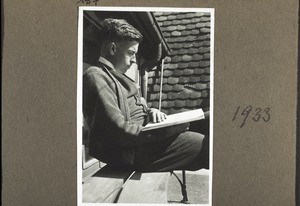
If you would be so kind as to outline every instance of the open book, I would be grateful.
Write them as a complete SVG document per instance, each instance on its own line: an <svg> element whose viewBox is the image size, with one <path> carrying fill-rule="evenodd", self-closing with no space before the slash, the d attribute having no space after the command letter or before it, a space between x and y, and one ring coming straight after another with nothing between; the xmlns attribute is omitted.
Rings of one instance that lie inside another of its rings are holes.
<svg viewBox="0 0 300 206"><path fill-rule="evenodd" d="M146 131L160 128L165 127L171 126L184 123L200 120L205 118L204 115L204 113L202 109L195 109L197 110L193 110L179 113L171 115L168 115L166 119L162 122L158 123L148 123L142 130L142 131Z"/></svg>

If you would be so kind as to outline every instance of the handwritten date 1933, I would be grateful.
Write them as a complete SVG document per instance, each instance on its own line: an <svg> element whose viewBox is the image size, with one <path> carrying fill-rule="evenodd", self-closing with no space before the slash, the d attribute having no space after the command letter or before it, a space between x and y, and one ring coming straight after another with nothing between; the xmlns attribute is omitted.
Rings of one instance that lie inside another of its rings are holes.
<svg viewBox="0 0 300 206"><path fill-rule="evenodd" d="M232 119L232 121L235 121L237 119L238 115L241 115L243 118L243 120L240 126L241 129L246 123L248 121L252 119L252 121L257 122L261 121L266 122L267 122L270 120L271 116L270 110L272 110L268 107L264 108L253 108L252 106L248 106L244 108L241 108L241 106L238 106L234 115Z"/></svg>

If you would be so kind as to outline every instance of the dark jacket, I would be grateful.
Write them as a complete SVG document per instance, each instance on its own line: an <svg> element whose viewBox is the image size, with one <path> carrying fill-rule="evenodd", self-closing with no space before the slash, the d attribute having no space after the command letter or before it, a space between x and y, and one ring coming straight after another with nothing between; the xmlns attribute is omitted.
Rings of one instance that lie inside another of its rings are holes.
<svg viewBox="0 0 300 206"><path fill-rule="evenodd" d="M130 113L127 100L127 96L129 92L133 92L137 88L123 81L122 74L117 73L114 69L100 63L97 67L91 67L84 73L83 80L83 113L89 129L89 145L90 155L104 162L133 164L134 158L134 150L135 146L141 145L149 142L154 141L150 133L142 132L142 125L133 124L130 119Z"/></svg>

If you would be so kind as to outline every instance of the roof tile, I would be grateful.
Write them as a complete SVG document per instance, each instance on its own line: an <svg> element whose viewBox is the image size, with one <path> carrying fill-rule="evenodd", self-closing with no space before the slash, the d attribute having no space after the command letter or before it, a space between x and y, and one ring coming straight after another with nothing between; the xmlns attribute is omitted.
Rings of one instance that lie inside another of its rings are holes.
<svg viewBox="0 0 300 206"><path fill-rule="evenodd" d="M182 35L186 36L191 34L192 33L191 30L184 30L183 32L182 30Z"/></svg>
<svg viewBox="0 0 300 206"><path fill-rule="evenodd" d="M176 25L181 23L181 21L177 19L174 19L172 22L173 25Z"/></svg>
<svg viewBox="0 0 300 206"><path fill-rule="evenodd" d="M176 30L177 27L172 25L167 27L166 26L167 31L172 31Z"/></svg>
<svg viewBox="0 0 300 206"><path fill-rule="evenodd" d="M206 27L210 28L211 26L211 22L209 21L210 22L206 22L205 25Z"/></svg>
<svg viewBox="0 0 300 206"><path fill-rule="evenodd" d="M199 64L200 67L208 67L210 64L210 62L208 61L200 61Z"/></svg>
<svg viewBox="0 0 300 206"><path fill-rule="evenodd" d="M184 86L185 88L189 88L193 90L202 90L207 88L207 84L199 83L195 83L197 84L185 84Z"/></svg>
<svg viewBox="0 0 300 206"><path fill-rule="evenodd" d="M186 106L192 108L190 107L195 107L199 104L197 104L197 100L187 100L186 102Z"/></svg>
<svg viewBox="0 0 300 206"><path fill-rule="evenodd" d="M193 62L195 61L192 61L188 63L188 66L191 67L198 67L199 66L199 62L197 61Z"/></svg>
<svg viewBox="0 0 300 206"><path fill-rule="evenodd" d="M177 107L181 108L186 106L185 101L186 100L175 100L175 107Z"/></svg>
<svg viewBox="0 0 300 206"><path fill-rule="evenodd" d="M170 47L176 49L178 49L182 47L182 44L180 43L173 43L175 44L170 44Z"/></svg>
<svg viewBox="0 0 300 206"><path fill-rule="evenodd" d="M173 72L172 70L164 70L163 72L163 76L166 77L172 76Z"/></svg>
<svg viewBox="0 0 300 206"><path fill-rule="evenodd" d="M206 22L199 22L196 24L196 28L202 28L206 26Z"/></svg>
<svg viewBox="0 0 300 206"><path fill-rule="evenodd" d="M187 54L188 53L188 49L181 48L179 51L179 54Z"/></svg>
<svg viewBox="0 0 300 206"><path fill-rule="evenodd" d="M147 104L148 107L151 108L152 108L152 101L148 101Z"/></svg>
<svg viewBox="0 0 300 206"><path fill-rule="evenodd" d="M185 18L185 14L184 14L179 13L179 15L178 13L176 17L178 18L176 19L181 19Z"/></svg>
<svg viewBox="0 0 300 206"><path fill-rule="evenodd" d="M159 92L160 90L160 86L158 84L154 84L156 85L153 85L153 91L155 92Z"/></svg>
<svg viewBox="0 0 300 206"><path fill-rule="evenodd" d="M196 75L203 74L204 73L204 69L199 68L195 68L194 74L195 73Z"/></svg>
<svg viewBox="0 0 300 206"><path fill-rule="evenodd" d="M203 41L203 45L206 46L210 46L210 41Z"/></svg>
<svg viewBox="0 0 300 206"><path fill-rule="evenodd" d="M195 54L192 56L193 60L201 60L203 58L202 55L198 54Z"/></svg>
<svg viewBox="0 0 300 206"><path fill-rule="evenodd" d="M188 52L188 53L192 53L193 54L198 52L198 49L197 48L193 48L193 47L189 49Z"/></svg>
<svg viewBox="0 0 300 206"><path fill-rule="evenodd" d="M194 36L187 36L186 39L188 41L193 41L197 38Z"/></svg>
<svg viewBox="0 0 300 206"><path fill-rule="evenodd" d="M168 16L172 14L171 12L163 12L163 14L164 16Z"/></svg>
<svg viewBox="0 0 300 206"><path fill-rule="evenodd" d="M178 69L174 71L173 75L178 77L183 75L183 70L180 70Z"/></svg>
<svg viewBox="0 0 300 206"><path fill-rule="evenodd" d="M163 32L163 36L166 37L170 37L171 35L171 33L167 32Z"/></svg>
<svg viewBox="0 0 300 206"><path fill-rule="evenodd" d="M181 22L181 24L188 24L192 21L189 19L183 19Z"/></svg>
<svg viewBox="0 0 300 206"><path fill-rule="evenodd" d="M179 54L179 50L174 49L176 50L171 50L171 55L175 55Z"/></svg>
<svg viewBox="0 0 300 206"><path fill-rule="evenodd" d="M167 108L169 106L167 104L169 103L166 101L161 101L161 107L163 108Z"/></svg>
<svg viewBox="0 0 300 206"><path fill-rule="evenodd" d="M200 41L200 43L198 40L197 42L193 42L193 46L195 47L199 47L204 45L204 41Z"/></svg>
<svg viewBox="0 0 300 206"><path fill-rule="evenodd" d="M195 14L195 12L191 12L186 14L186 18L191 18L195 17L196 12Z"/></svg>
<svg viewBox="0 0 300 206"><path fill-rule="evenodd" d="M210 20L210 18L208 17L200 17L200 21L203 22L209 22Z"/></svg>
<svg viewBox="0 0 300 206"><path fill-rule="evenodd" d="M174 31L170 34L173 36L181 36L181 32L177 31Z"/></svg>
<svg viewBox="0 0 300 206"><path fill-rule="evenodd" d="M169 96L165 93L162 93L161 99L164 100L166 100L168 97Z"/></svg>
<svg viewBox="0 0 300 206"><path fill-rule="evenodd" d="M194 15L197 17L201 17L205 15L206 14L202 12L198 12Z"/></svg>
<svg viewBox="0 0 300 206"><path fill-rule="evenodd" d="M148 78L148 85L154 84L153 83L153 78Z"/></svg>
<svg viewBox="0 0 300 206"><path fill-rule="evenodd" d="M176 19L176 16L174 15L171 15L167 16L168 21L169 20L173 20Z"/></svg>
<svg viewBox="0 0 300 206"><path fill-rule="evenodd" d="M192 35L196 35L200 33L200 31L198 30L192 30L191 33Z"/></svg>
<svg viewBox="0 0 300 206"><path fill-rule="evenodd" d="M203 90L201 93L201 96L204 97L208 97L209 95L209 94L207 90Z"/></svg>
<svg viewBox="0 0 300 206"><path fill-rule="evenodd" d="M171 92L167 94L167 96L169 100L173 100L178 99L178 93Z"/></svg>
<svg viewBox="0 0 300 206"><path fill-rule="evenodd" d="M153 70L149 72L148 75L148 79L150 77L154 77L155 75L155 71Z"/></svg>
<svg viewBox="0 0 300 206"><path fill-rule="evenodd" d="M194 92L190 93L189 97L190 96L191 97L189 98L196 99L201 97L201 92Z"/></svg>
<svg viewBox="0 0 300 206"><path fill-rule="evenodd" d="M195 25L193 24L189 24L185 27L188 29L194 29L195 27Z"/></svg>
<svg viewBox="0 0 300 206"><path fill-rule="evenodd" d="M170 21L163 21L162 24L164 26L168 26L172 24L172 22Z"/></svg>
<svg viewBox="0 0 300 206"><path fill-rule="evenodd" d="M210 39L210 34L205 34L207 35L201 35L197 36L197 40L203 40Z"/></svg>
<svg viewBox="0 0 300 206"><path fill-rule="evenodd" d="M168 55L165 59L165 63L167 63L171 61L171 57L168 57ZM154 73L154 72L153 71L153 73Z"/></svg>
<svg viewBox="0 0 300 206"><path fill-rule="evenodd" d="M176 63L172 63L168 66L169 67L167 68L172 70L177 68L178 66L178 64Z"/></svg>
<svg viewBox="0 0 300 206"><path fill-rule="evenodd" d="M196 89L200 90L207 89L207 84L197 83L196 85Z"/></svg>
<svg viewBox="0 0 300 206"><path fill-rule="evenodd" d="M210 67L206 67L204 70L204 71L206 74L210 74Z"/></svg>
<svg viewBox="0 0 300 206"><path fill-rule="evenodd" d="M190 81L189 77L180 77L179 79L179 83L183 83L184 84L189 82Z"/></svg>
<svg viewBox="0 0 300 206"><path fill-rule="evenodd" d="M182 60L181 56L175 55L177 56L173 56L171 59L172 62L178 62Z"/></svg>
<svg viewBox="0 0 300 206"><path fill-rule="evenodd" d="M189 76L193 74L194 74L194 69L184 69L183 73L185 76Z"/></svg>
<svg viewBox="0 0 300 206"><path fill-rule="evenodd" d="M206 53L203 55L204 59L210 59L210 53Z"/></svg>
<svg viewBox="0 0 300 206"><path fill-rule="evenodd" d="M169 77L167 81L169 84L173 85L178 83L179 81L179 79L178 78L170 77Z"/></svg>
<svg viewBox="0 0 300 206"><path fill-rule="evenodd" d="M191 19L191 23L197 23L201 21L202 20L198 17L193 18Z"/></svg>
<svg viewBox="0 0 300 206"><path fill-rule="evenodd" d="M159 93L152 93L151 95L150 93L150 98L151 100L155 100L159 99Z"/></svg>
<svg viewBox="0 0 300 206"><path fill-rule="evenodd" d="M186 26L182 25L177 25L176 29L177 27L177 30L185 30L186 28Z"/></svg>
<svg viewBox="0 0 300 206"><path fill-rule="evenodd" d="M189 65L189 63L185 62L180 62L178 65L179 68L183 69L188 67Z"/></svg>
<svg viewBox="0 0 300 206"><path fill-rule="evenodd" d="M155 16L159 16L163 15L163 12L155 12L155 14L154 12Z"/></svg>
<svg viewBox="0 0 300 206"><path fill-rule="evenodd" d="M189 98L189 96L190 94L184 91L182 91L178 94L178 98L181 99L185 99Z"/></svg>
<svg viewBox="0 0 300 206"><path fill-rule="evenodd" d="M200 80L200 76L191 76L190 78L190 82L193 83L198 83Z"/></svg>
<svg viewBox="0 0 300 206"><path fill-rule="evenodd" d="M183 45L184 48L189 48L193 46L193 43L191 42L184 42Z"/></svg>
<svg viewBox="0 0 300 206"><path fill-rule="evenodd" d="M159 21L163 21L167 20L167 17L165 16L160 16L156 19Z"/></svg>
<svg viewBox="0 0 300 206"><path fill-rule="evenodd" d="M202 28L199 30L203 33L210 33L210 29L208 28Z"/></svg>
<svg viewBox="0 0 300 206"><path fill-rule="evenodd" d="M166 101L167 103L167 107L170 108L174 107L175 105L175 101Z"/></svg>
<svg viewBox="0 0 300 206"><path fill-rule="evenodd" d="M201 47L198 49L199 53L203 53L201 54L205 53L210 52L210 47Z"/></svg>
<svg viewBox="0 0 300 206"><path fill-rule="evenodd" d="M167 38L167 42L169 43L178 42L179 40L179 38Z"/></svg>
<svg viewBox="0 0 300 206"><path fill-rule="evenodd" d="M191 61L192 60L192 56L188 55L183 55L182 58L183 61L188 62L186 61Z"/></svg>
<svg viewBox="0 0 300 206"><path fill-rule="evenodd" d="M157 101L153 101L152 104L153 109L154 108L158 108L159 106L159 102Z"/></svg>
<svg viewBox="0 0 300 206"><path fill-rule="evenodd" d="M172 91L172 86L167 84L164 84L162 88L164 92L167 92Z"/></svg>
<svg viewBox="0 0 300 206"><path fill-rule="evenodd" d="M201 75L200 78L201 81L206 81L206 82L210 81L210 76L208 75Z"/></svg>
<svg viewBox="0 0 300 206"><path fill-rule="evenodd" d="M173 89L175 92L179 92L183 90L183 85L177 84L173 86Z"/></svg>
<svg viewBox="0 0 300 206"><path fill-rule="evenodd" d="M197 105L201 107L202 103L203 103L204 99L200 98L195 101L197 101Z"/></svg>

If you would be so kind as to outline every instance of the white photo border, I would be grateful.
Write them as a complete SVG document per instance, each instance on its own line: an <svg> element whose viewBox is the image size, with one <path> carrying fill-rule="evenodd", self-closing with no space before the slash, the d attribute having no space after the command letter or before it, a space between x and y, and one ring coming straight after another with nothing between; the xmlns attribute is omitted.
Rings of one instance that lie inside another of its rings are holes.
<svg viewBox="0 0 300 206"><path fill-rule="evenodd" d="M141 11L150 12L207 12L211 14L210 49L210 111L209 134L210 142L209 146L210 151L209 164L209 204L190 204L191 206L195 205L200 206L212 206L212 187L213 173L212 175L213 167L213 125L214 95L213 97L214 91L214 38L215 16L215 8L190 8L168 7L113 7L91 6L79 6L78 9L78 42L77 65L77 206L85 206L108 205L112 205L116 203L82 203L82 163L83 165L82 156L82 126L83 122L82 109L82 88L83 84L82 80L83 56L82 54L83 50L83 11L126 11L137 12ZM161 204L147 204L147 206L155 205L156 206ZM121 204L125 206L135 204Z"/></svg>

